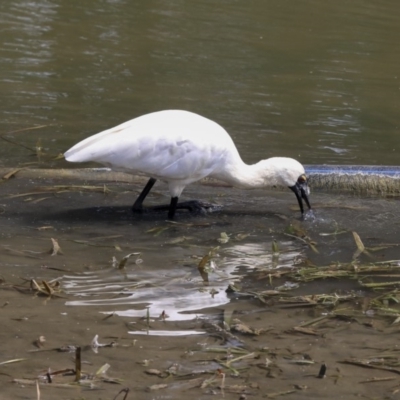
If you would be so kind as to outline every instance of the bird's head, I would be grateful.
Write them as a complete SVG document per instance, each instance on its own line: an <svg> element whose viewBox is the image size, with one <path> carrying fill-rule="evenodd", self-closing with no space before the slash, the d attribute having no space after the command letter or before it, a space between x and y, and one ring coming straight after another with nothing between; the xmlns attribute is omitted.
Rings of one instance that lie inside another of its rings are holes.
<svg viewBox="0 0 400 400"><path fill-rule="evenodd" d="M289 187L295 194L302 214L304 214L303 200L303 198L306 203L309 209L311 209L311 207L308 196L310 192L308 185L306 176L303 172L298 178L295 184Z"/></svg>
<svg viewBox="0 0 400 400"><path fill-rule="evenodd" d="M295 194L302 214L304 214L303 199L305 202L310 210L311 207L308 196L310 192L307 182L307 179L303 165L296 160L291 158L279 157L274 157L264 161L270 173L268 178L273 185L285 186L290 188Z"/></svg>

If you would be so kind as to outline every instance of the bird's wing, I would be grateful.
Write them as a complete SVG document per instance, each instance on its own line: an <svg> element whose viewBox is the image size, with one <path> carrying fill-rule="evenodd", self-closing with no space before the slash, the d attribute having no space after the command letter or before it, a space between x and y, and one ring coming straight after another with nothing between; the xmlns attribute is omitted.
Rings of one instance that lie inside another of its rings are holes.
<svg viewBox="0 0 400 400"><path fill-rule="evenodd" d="M66 160L75 162L94 161L128 172L140 172L158 178L169 180L183 180L187 183L193 182L210 174L222 161L227 147L232 142L230 137L222 127L212 121L191 113L176 111L149 114L135 119L88 138L77 144L65 154Z"/></svg>

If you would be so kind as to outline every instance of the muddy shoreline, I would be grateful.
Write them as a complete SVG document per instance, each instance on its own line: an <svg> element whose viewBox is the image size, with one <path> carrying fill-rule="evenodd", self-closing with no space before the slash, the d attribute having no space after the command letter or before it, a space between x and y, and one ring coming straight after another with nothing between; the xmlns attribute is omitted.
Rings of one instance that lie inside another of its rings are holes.
<svg viewBox="0 0 400 400"><path fill-rule="evenodd" d="M372 303L380 293L363 287L354 279L336 277L302 283L285 294L271 295L288 280L282 272L299 262L322 266L340 263L362 265L399 258L396 245L375 251L371 257L362 253L354 264L353 254L358 249L350 232L357 231L368 247L396 241L396 200L313 193L317 221L299 221L290 192L243 192L229 188L192 185L185 194L187 198L198 196L223 203L225 208L219 213L202 216L179 215L175 224L170 224L160 215L131 215L129 205L141 188L140 183L77 180L68 178L19 176L2 183L1 291L0 296L2 319L0 362L23 359L1 366L2 399L36 398L35 380L40 381L41 398L64 399L113 399L123 387L131 389L126 398L208 398L212 395L229 399L249 398L396 398L398 351L395 338L399 330L395 313L379 312ZM76 386L74 374L54 376L52 385L39 378L49 370L75 369L75 353L60 351L69 345L82 347L83 373L88 375L89 383ZM209 250L219 246L207 285L198 272L199 262ZM49 296L32 288L31 279L38 283L58 281L61 288ZM288 236L287 227L301 226L305 235L315 242L316 252L303 240ZM320 294L350 298L335 304L320 301L300 303L300 297L317 299ZM119 260L131 253L141 253L142 263L130 258L122 271L113 267L113 256ZM160 185L148 201L156 203L168 199L166 188ZM116 342L114 346L99 348L97 354L90 346L96 334L100 343ZM186 317L176 321L173 307L189 307L190 311L180 313ZM52 255L52 239L56 239L63 252ZM273 261L273 241L279 244L279 257ZM106 364L111 365L106 375L95 373ZM325 378L317 378L323 363L327 366ZM196 331L202 334L177 336L172 333ZM238 292L225 293L230 283L237 286ZM96 279L104 286L88 288ZM281 300L288 296L297 300L286 304ZM85 305L67 305L78 301L90 301ZM168 317L159 317L162 304ZM158 337L147 332L169 332ZM229 241L223 242L221 233L225 233ZM388 307L397 308L388 298ZM100 188L85 190L84 185ZM395 276L382 279L396 281Z"/></svg>

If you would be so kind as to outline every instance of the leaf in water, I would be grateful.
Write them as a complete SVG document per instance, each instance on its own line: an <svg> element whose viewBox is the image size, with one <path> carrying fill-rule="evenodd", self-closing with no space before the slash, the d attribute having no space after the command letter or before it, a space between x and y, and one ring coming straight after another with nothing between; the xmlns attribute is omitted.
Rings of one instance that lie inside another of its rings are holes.
<svg viewBox="0 0 400 400"><path fill-rule="evenodd" d="M44 288L45 292L47 292L50 297L54 292L53 288L45 281L42 281L42 284Z"/></svg>
<svg viewBox="0 0 400 400"><path fill-rule="evenodd" d="M250 237L250 233L240 233L236 235L235 238L235 239L239 241L244 239L248 237L249 235Z"/></svg>
<svg viewBox="0 0 400 400"><path fill-rule="evenodd" d="M58 254L62 255L63 253L60 246L59 245L57 239L51 238L52 243L52 247L49 252L50 254L51 252L51 256L54 256Z"/></svg>
<svg viewBox="0 0 400 400"><path fill-rule="evenodd" d="M226 330L230 330L231 323L233 316L233 310L224 310L223 313L223 321L224 327Z"/></svg>
<svg viewBox="0 0 400 400"><path fill-rule="evenodd" d="M397 324L400 322L400 316L396 318L392 323L392 325Z"/></svg>
<svg viewBox="0 0 400 400"><path fill-rule="evenodd" d="M361 253L362 252L365 250L365 247L359 235L354 231L352 233L358 249Z"/></svg>
<svg viewBox="0 0 400 400"><path fill-rule="evenodd" d="M18 168L16 169L15 169L9 172L2 177L3 180L7 180L14 176L15 175L20 171L26 168Z"/></svg>
<svg viewBox="0 0 400 400"><path fill-rule="evenodd" d="M125 266L127 261L130 257L135 255L136 256L140 257L141 253L139 252L135 252L137 253L131 253L127 255L119 262L118 267L119 269L123 269ZM115 260L115 257L114 258Z"/></svg>
<svg viewBox="0 0 400 400"><path fill-rule="evenodd" d="M27 193L17 194L8 196L8 198L12 199L15 198L28 196L42 194L42 192L29 192Z"/></svg>
<svg viewBox="0 0 400 400"><path fill-rule="evenodd" d="M390 246L379 246L375 247L368 247L367 249L370 251L374 252L384 250L390 248Z"/></svg>
<svg viewBox="0 0 400 400"><path fill-rule="evenodd" d="M24 132L33 130L40 129L46 127L52 126L51 124L48 124L44 125L38 125L25 128L23 128L11 131L6 132L5 134L8 135ZM2 135L1 138L3 138Z"/></svg>
<svg viewBox="0 0 400 400"><path fill-rule="evenodd" d="M204 222L200 223L184 223L168 220L164 222L166 222L170 224L187 227L206 227L211 225L212 224Z"/></svg>
<svg viewBox="0 0 400 400"><path fill-rule="evenodd" d="M211 258L209 254L208 254L203 257L198 265L198 270L204 282L209 282L208 275L206 268L207 263L209 262Z"/></svg>
<svg viewBox="0 0 400 400"><path fill-rule="evenodd" d="M0 361L0 365L3 365L19 362L27 360L24 358L20 358L18 359L13 359L1 362Z"/></svg>
<svg viewBox="0 0 400 400"><path fill-rule="evenodd" d="M43 198L39 198L32 201L33 204L36 204L42 201L53 197L41 197Z"/></svg>
<svg viewBox="0 0 400 400"><path fill-rule="evenodd" d="M52 295L59 296L55 293L60 291L60 284L57 280L49 281L51 282L42 281L42 286L39 285L35 279L31 279L30 281L30 285L31 291L33 290L37 292L36 294L40 294L45 295L49 297L54 296Z"/></svg>
<svg viewBox="0 0 400 400"><path fill-rule="evenodd" d="M180 236L180 237L175 238L165 243L170 244L176 244L181 243L185 241L193 239L193 237Z"/></svg>
<svg viewBox="0 0 400 400"><path fill-rule="evenodd" d="M29 150L34 153L34 150L31 148L27 146L25 146L25 145L14 141L10 139L5 137L6 136L0 136L0 140L1 139L9 143L14 144L18 146L22 147Z"/></svg>
<svg viewBox="0 0 400 400"><path fill-rule="evenodd" d="M258 336L259 334L263 332L262 329L255 329L250 327L246 325L240 321L235 321L235 322L231 327L231 331L236 332L243 334L250 335Z"/></svg>
<svg viewBox="0 0 400 400"><path fill-rule="evenodd" d="M220 238L216 239L222 244L223 244L227 243L230 239L229 235L226 234L226 232L221 232L220 234Z"/></svg>
<svg viewBox="0 0 400 400"><path fill-rule="evenodd" d="M303 238L308 236L308 235L306 231L299 221L292 220L290 224L286 229L286 232L290 234L294 235L300 238Z"/></svg>
<svg viewBox="0 0 400 400"><path fill-rule="evenodd" d="M52 226L41 226L43 227L38 227L37 229L38 231L49 230L54 229L54 227Z"/></svg>
<svg viewBox="0 0 400 400"><path fill-rule="evenodd" d="M155 238L156 237L159 236L161 233L170 228L168 227L165 226L161 227L155 227L150 229L145 232L148 233L153 233Z"/></svg>
<svg viewBox="0 0 400 400"><path fill-rule="evenodd" d="M364 252L361 250L357 249L354 253L352 257L353 260L355 260Z"/></svg>
<svg viewBox="0 0 400 400"><path fill-rule="evenodd" d="M274 254L278 254L280 252L278 244L276 240L274 239L272 242L272 251Z"/></svg>
<svg viewBox="0 0 400 400"><path fill-rule="evenodd" d="M114 239L123 237L125 235L112 235L110 236L100 236L92 238L93 241L105 241L103 240L107 241L111 239Z"/></svg>
<svg viewBox="0 0 400 400"><path fill-rule="evenodd" d="M214 247L216 248L212 248L205 256L203 256L199 264L198 265L198 269L200 274L203 279L204 282L209 282L208 277L208 272L206 268L207 265L211 260L215 253L219 248L220 247Z"/></svg>
<svg viewBox="0 0 400 400"><path fill-rule="evenodd" d="M95 374L97 376L106 374L110 367L111 366L107 363L105 364L101 367L99 369Z"/></svg>
<svg viewBox="0 0 400 400"><path fill-rule="evenodd" d="M168 385L166 384L155 384L150 386L149 385L148 390L153 391L164 389L168 387Z"/></svg>
<svg viewBox="0 0 400 400"><path fill-rule="evenodd" d="M284 235L295 238L301 241L309 246L315 253L319 253L315 245L316 245L316 242L312 241L309 237L302 238L304 237L299 237L299 236L287 233L284 233Z"/></svg>
<svg viewBox="0 0 400 400"><path fill-rule="evenodd" d="M35 289L40 292L42 291L42 290L39 285L36 281L35 279L31 279L30 283L31 285L31 289Z"/></svg>
<svg viewBox="0 0 400 400"><path fill-rule="evenodd" d="M316 242L313 241L309 236L307 232L304 228L300 223L299 221L292 221L291 223L286 229L285 235L294 237L302 241L308 245L311 249L313 251L318 254L318 251L316 247Z"/></svg>
<svg viewBox="0 0 400 400"><path fill-rule="evenodd" d="M70 186L62 185L56 185L52 187L44 187L38 188L44 191L55 191L56 193L60 193L74 191L84 191L106 193L110 193L113 191L109 189L108 189L105 184L102 186L78 185L68 185Z"/></svg>
<svg viewBox="0 0 400 400"><path fill-rule="evenodd" d="M116 315L115 312L111 312L102 319L103 321L107 320L112 317Z"/></svg>
<svg viewBox="0 0 400 400"><path fill-rule="evenodd" d="M321 335L319 333L314 330L309 328L305 328L300 326L295 326L293 329L293 331L309 335L317 336Z"/></svg>
<svg viewBox="0 0 400 400"><path fill-rule="evenodd" d="M340 230L342 231L337 231L330 233L319 233L320 236L334 236L342 234L349 232L345 230Z"/></svg>
<svg viewBox="0 0 400 400"><path fill-rule="evenodd" d="M45 336L41 335L38 339L34 340L33 344L38 348L43 348L45 344L46 340Z"/></svg>
<svg viewBox="0 0 400 400"><path fill-rule="evenodd" d="M38 400L40 400L41 396L40 388L39 386L39 382L40 381L36 380L36 396Z"/></svg>
<svg viewBox="0 0 400 400"><path fill-rule="evenodd" d="M154 376L164 377L165 375L165 373L159 370L155 369L147 369L149 370L145 370L144 372L149 375L156 375Z"/></svg>
<svg viewBox="0 0 400 400"><path fill-rule="evenodd" d="M319 252L316 247L314 243L315 242L308 242L309 247L310 247L313 252L318 254Z"/></svg>

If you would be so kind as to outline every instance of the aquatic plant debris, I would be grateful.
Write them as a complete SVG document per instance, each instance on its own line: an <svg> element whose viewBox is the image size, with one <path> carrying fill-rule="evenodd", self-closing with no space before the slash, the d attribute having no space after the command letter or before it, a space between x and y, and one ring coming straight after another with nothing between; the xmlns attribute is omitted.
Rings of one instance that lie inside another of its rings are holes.
<svg viewBox="0 0 400 400"><path fill-rule="evenodd" d="M7 309L18 312L10 319L5 312L2 320L15 331L24 329L32 334L18 337L22 353L13 355L29 360L3 367L19 387L14 390L34 398L39 387L42 398L77 397L77 393L65 394L65 388L73 388L88 397L101 393L104 398L123 398L127 395L118 379L108 377L112 366L138 396L158 384L167 385L146 396L192 397L207 396L242 398L318 397L322 385L332 385L343 398L341 380L354 383L354 395L393 396L398 389L395 379L400 359L395 340L400 324L400 261L397 255L399 245L389 234L384 237L378 229L368 233L356 223L324 221L318 224L292 221L288 212L284 220L264 221L248 228L231 222L231 215L207 218L208 234L203 232L203 217L188 219L189 223L162 222L156 227L170 227L156 240L153 236L156 230L144 236L145 244L138 242L146 230L154 228L153 218L144 217L124 231L121 224L107 224L114 216L105 216L106 225L85 227L83 221L65 220L66 232L58 220L44 218L29 222L21 241L7 242L7 236L0 247L3 265L16 265L11 274L0 277L0 287ZM176 311L170 304L155 308L153 302L159 298L158 290L162 290L165 297L181 301L180 293L201 294L206 301L185 312L186 321L175 320ZM4 196L4 208L9 214L13 202L24 205L24 200L30 197L29 205L42 198L62 199L50 191L37 196L22 197L17 201ZM146 268L135 268L136 255L128 259L120 272L118 267L126 255L140 250L146 257ZM78 344L81 348L81 379L75 383L75 367L69 364ZM209 252L222 231L230 238L210 259ZM27 170L22 170L2 186L9 188L18 183ZM52 256L51 236L57 240L65 254ZM359 258L352 259L352 253L360 249L352 232L356 232L365 249ZM229 302L213 307L214 293L228 297ZM14 308L16 301L29 303L34 312ZM316 380L321 364L328 365L324 380ZM209 285L196 270L202 260ZM163 281L152 280L161 273L152 263L162 264ZM61 328L49 331L41 328L55 321ZM392 368L382 370L357 364L360 360L371 365ZM379 386L379 395L364 387ZM128 360L133 369L126 369L122 360ZM132 336L133 325L142 335ZM365 251L370 252L375 257L367 260ZM46 207L38 202L32 210ZM3 338L9 340L8 331L4 329ZM227 267L232 265L236 268L232 274ZM92 345L100 354L96 356L92 351ZM47 339L46 343L40 340L42 333ZM14 358L10 352L3 360ZM135 361L147 359L147 365ZM112 269L109 260L115 255ZM313 252L310 242L320 253ZM340 361L352 361L342 366ZM122 362L114 365L115 358Z"/></svg>
<svg viewBox="0 0 400 400"><path fill-rule="evenodd" d="M52 247L49 252L51 255L52 256L59 255L57 254L63 255L63 253L57 239L51 238L52 243Z"/></svg>
<svg viewBox="0 0 400 400"><path fill-rule="evenodd" d="M226 232L222 232L221 231L220 236L217 240L219 243L224 244L228 243L230 239L230 234L229 236Z"/></svg>
<svg viewBox="0 0 400 400"><path fill-rule="evenodd" d="M122 258L120 262L118 264L118 269L122 269L126 267L125 266L129 258L133 256L136 256L135 264L138 264L142 262L141 258L141 253L139 252L135 252L131 253Z"/></svg>
<svg viewBox="0 0 400 400"><path fill-rule="evenodd" d="M39 129L46 127L51 125L39 125L41 126L37 126L26 128L21 129L8 132L2 135L0 135L0 139L9 143L23 148L29 150L32 154L37 154L37 147L33 148L29 147L22 143L18 142L15 141L5 136L6 135L12 135L10 134L20 133L32 130Z"/></svg>
<svg viewBox="0 0 400 400"><path fill-rule="evenodd" d="M8 197L10 199L35 195L40 195L44 193L51 193L58 194L70 192L81 192L85 191L90 192L99 192L105 194L113 192L105 185L101 186L79 185L55 185L53 186L37 187L35 191L10 195Z"/></svg>
<svg viewBox="0 0 400 400"><path fill-rule="evenodd" d="M307 232L304 228L300 223L299 221L291 221L290 225L286 228L284 235L301 241L310 247L313 252L315 253L319 253L316 246L317 244L315 241L310 238Z"/></svg>
<svg viewBox="0 0 400 400"><path fill-rule="evenodd" d="M36 293L36 295L44 295L48 297L59 297L59 294L61 290L61 286L59 281L58 280L54 280L50 282L42 281L42 285L39 284L35 279L31 279L30 282L30 290L34 290ZM13 287L17 288L16 286Z"/></svg>
<svg viewBox="0 0 400 400"><path fill-rule="evenodd" d="M158 237L160 234L169 229L169 227L167 226L162 226L158 227L155 227L150 229L145 232L148 233L152 233L154 237Z"/></svg>
<svg viewBox="0 0 400 400"><path fill-rule="evenodd" d="M7 180L14 176L15 175L20 171L26 168L23 167L21 168L17 168L12 170L6 174L2 176L2 178L3 180Z"/></svg>
<svg viewBox="0 0 400 400"><path fill-rule="evenodd" d="M208 283L209 281L209 277L208 279L209 272L207 268L207 265L209 265L216 252L219 248L220 247L213 247L207 254L203 256L198 265L198 270L204 282Z"/></svg>
<svg viewBox="0 0 400 400"><path fill-rule="evenodd" d="M91 343L91 347L94 353L98 354L98 349L100 348L109 347L113 347L117 345L118 344L114 341L112 341L109 343L103 344L105 343L99 343L98 340L99 335L96 334Z"/></svg>
<svg viewBox="0 0 400 400"><path fill-rule="evenodd" d="M395 367L399 366L399 361L396 359L384 359L374 357L370 359L357 359L355 358L338 361L340 363L349 364L366 368L381 370L392 372L399 375L400 373L400 369Z"/></svg>
<svg viewBox="0 0 400 400"><path fill-rule="evenodd" d="M21 362L27 360L26 358L19 358L17 359L13 359L1 362L0 361L0 366L3 365L5 365L15 363Z"/></svg>

